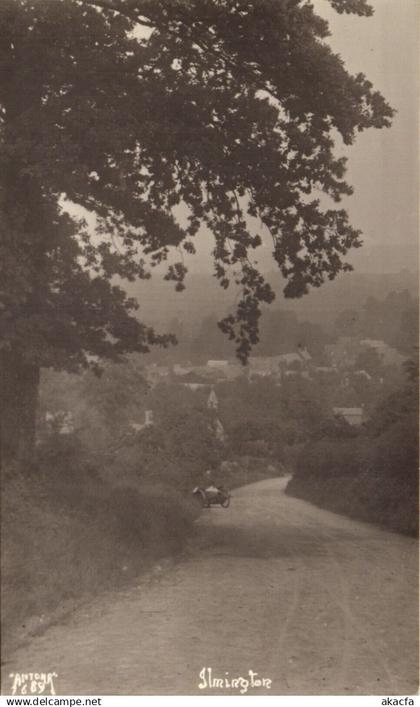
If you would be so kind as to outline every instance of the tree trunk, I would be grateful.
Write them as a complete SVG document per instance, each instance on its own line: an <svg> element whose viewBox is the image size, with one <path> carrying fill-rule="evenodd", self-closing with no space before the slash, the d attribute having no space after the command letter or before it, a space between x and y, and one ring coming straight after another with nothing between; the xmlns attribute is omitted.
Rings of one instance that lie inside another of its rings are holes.
<svg viewBox="0 0 420 707"><path fill-rule="evenodd" d="M3 470L11 465L24 473L29 473L34 464L35 454L35 436L39 378L40 372L37 366L26 364L20 354L7 353L3 352L0 358L0 443L1 466Z"/></svg>

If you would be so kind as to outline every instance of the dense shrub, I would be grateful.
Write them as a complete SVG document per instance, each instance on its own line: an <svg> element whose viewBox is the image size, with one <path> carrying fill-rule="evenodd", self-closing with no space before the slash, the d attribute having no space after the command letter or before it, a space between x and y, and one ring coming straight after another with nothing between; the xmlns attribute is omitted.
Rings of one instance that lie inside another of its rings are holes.
<svg viewBox="0 0 420 707"><path fill-rule="evenodd" d="M360 437L356 439L344 439L340 440L327 438L308 444L302 449L297 462L296 476L310 476L316 478L321 478L345 476L353 477L362 472L369 463L369 444L365 438Z"/></svg>
<svg viewBox="0 0 420 707"><path fill-rule="evenodd" d="M414 535L418 534L418 432L417 415L414 411L415 394L406 389L386 400L372 419L366 431L353 439L328 438L306 445L297 460L295 473L287 488L289 494L300 497L332 510L365 520L379 523L391 529Z"/></svg>

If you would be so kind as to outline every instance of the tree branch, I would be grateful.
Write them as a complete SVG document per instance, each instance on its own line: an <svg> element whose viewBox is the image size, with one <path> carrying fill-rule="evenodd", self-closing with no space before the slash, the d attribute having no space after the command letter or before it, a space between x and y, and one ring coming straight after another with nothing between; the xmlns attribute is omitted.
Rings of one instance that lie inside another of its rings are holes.
<svg viewBox="0 0 420 707"><path fill-rule="evenodd" d="M180 34L167 25L160 25L149 18L148 19L138 11L123 6L114 0L83 0L88 4L118 13L127 18L149 28L164 31L178 38ZM200 49L204 52L222 61L227 68L235 70L238 68L237 64L233 61L221 50L217 50L211 45L193 35L190 30L188 20L178 8L178 21L188 30L186 34L188 39ZM247 71L247 76L248 80L253 79L261 83L260 90L264 90L276 101L280 100L271 87L258 76L256 75L256 71L261 72L257 69L254 71Z"/></svg>
<svg viewBox="0 0 420 707"><path fill-rule="evenodd" d="M115 12L128 18L144 26L154 29L156 25L147 20L144 16L136 12L124 7L118 6L116 4L113 0L84 0L85 4L99 7L104 10L109 10Z"/></svg>

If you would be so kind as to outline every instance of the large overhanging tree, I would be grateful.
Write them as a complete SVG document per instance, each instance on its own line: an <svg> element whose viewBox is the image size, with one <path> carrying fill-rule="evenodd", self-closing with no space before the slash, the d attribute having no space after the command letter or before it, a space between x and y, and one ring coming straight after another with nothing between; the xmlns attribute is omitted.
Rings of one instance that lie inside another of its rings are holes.
<svg viewBox="0 0 420 707"><path fill-rule="evenodd" d="M273 255L286 282L285 296L297 297L349 267L342 257L361 242L343 209L324 207L318 198L323 192L337 202L352 191L344 180L345 160L332 154L336 135L349 145L359 130L389 126L393 111L363 75L351 76L326 42L328 26L307 0L1 0L0 108L1 134L0 316L1 336L3 454L24 457L33 445L35 403L40 366L79 370L95 357L113 359L167 341L142 324L136 315L137 303L114 285L115 277L130 279L149 277L145 258L155 265L167 259L172 248L194 254L194 239L203 223L214 234L214 273L224 288L233 277L243 292L236 313L219 324L236 343L239 357L244 361L257 339L260 303L272 301L274 294L249 256L261 240L248 226L255 216L273 240ZM96 234L60 209L64 198L95 213ZM328 0L339 13L372 14L366 0ZM182 258L168 265L166 276L181 290L185 271ZM188 224L180 226L173 213L180 202L188 210Z"/></svg>

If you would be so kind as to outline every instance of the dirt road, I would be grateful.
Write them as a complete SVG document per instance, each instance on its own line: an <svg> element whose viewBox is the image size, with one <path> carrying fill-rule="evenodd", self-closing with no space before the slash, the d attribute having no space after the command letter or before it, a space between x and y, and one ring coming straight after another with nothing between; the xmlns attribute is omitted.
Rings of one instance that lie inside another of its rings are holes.
<svg viewBox="0 0 420 707"><path fill-rule="evenodd" d="M418 587L418 548L415 540L344 518L284 495L285 480L269 480L235 491L230 509L204 510L197 524L197 537L190 553L174 566L153 573L128 590L104 594L78 611L64 624L54 626L15 653L7 663L3 691L7 692L8 673L56 670L56 694L240 694L241 689L248 694L411 694L418 690ZM272 681L270 687L251 687L250 669L254 683L263 678ZM245 679L232 689L231 680L240 677Z"/></svg>

